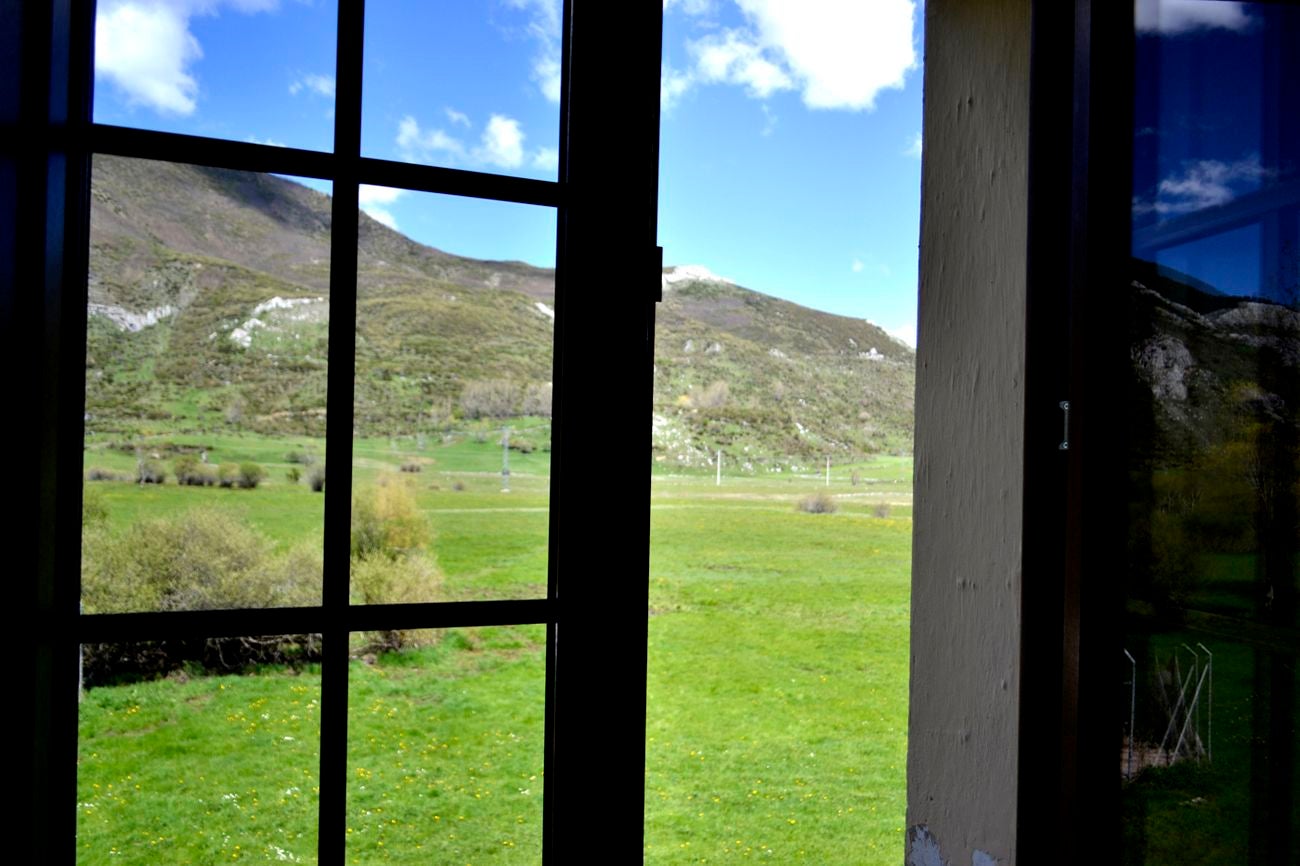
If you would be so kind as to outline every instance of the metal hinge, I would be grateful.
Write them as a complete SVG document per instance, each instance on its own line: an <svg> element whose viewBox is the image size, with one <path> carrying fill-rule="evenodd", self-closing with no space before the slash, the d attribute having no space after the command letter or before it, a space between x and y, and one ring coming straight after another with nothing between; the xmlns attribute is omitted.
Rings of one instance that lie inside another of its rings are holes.
<svg viewBox="0 0 1300 866"><path fill-rule="evenodd" d="M1059 408L1063 411L1064 421L1064 425L1063 438L1059 445L1059 450L1064 451L1069 450L1069 421L1070 401L1060 401Z"/></svg>

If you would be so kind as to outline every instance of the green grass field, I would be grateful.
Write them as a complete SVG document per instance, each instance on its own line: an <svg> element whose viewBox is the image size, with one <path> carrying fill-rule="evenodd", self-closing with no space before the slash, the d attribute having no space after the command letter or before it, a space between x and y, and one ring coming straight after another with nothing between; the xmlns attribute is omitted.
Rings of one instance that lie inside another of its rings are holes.
<svg viewBox="0 0 1300 866"><path fill-rule="evenodd" d="M910 460L884 457L870 463L832 469L836 514L804 514L795 503L824 484L820 477L725 477L719 488L710 474L653 476L645 860L650 863L730 862L893 863L901 853L903 833L910 535ZM318 667L224 675L187 675L87 690L80 713L78 843L81 863L314 862L320 689ZM536 863L540 842L544 665L543 627L452 629L421 649L350 662L348 861L356 863ZM416 448L411 441L356 440L353 457L359 486L416 459L423 471L407 474L434 534L430 549L443 571L442 598L530 597L545 593L549 453L511 454L511 492L501 493L499 440L490 435ZM269 478L255 491L99 482L111 532L141 519L204 503L232 509L283 548L319 535L323 498L286 478L289 450L324 452L320 441L244 437L201 443L212 446L212 462L251 458L266 465ZM129 471L135 455L92 448L85 464Z"/></svg>

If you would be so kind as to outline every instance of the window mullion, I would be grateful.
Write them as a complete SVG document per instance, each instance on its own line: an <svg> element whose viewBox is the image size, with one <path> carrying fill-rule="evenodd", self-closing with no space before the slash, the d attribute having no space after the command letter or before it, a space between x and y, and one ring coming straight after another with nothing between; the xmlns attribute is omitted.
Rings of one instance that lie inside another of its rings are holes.
<svg viewBox="0 0 1300 866"><path fill-rule="evenodd" d="M321 866L342 866L345 855L349 635L348 630L351 476L355 358L356 288L358 222L358 173L360 157L364 0L342 0L339 5L336 72L335 135L335 167L332 205L326 447L327 463L333 465L325 495L323 601L326 627L323 636L318 853Z"/></svg>

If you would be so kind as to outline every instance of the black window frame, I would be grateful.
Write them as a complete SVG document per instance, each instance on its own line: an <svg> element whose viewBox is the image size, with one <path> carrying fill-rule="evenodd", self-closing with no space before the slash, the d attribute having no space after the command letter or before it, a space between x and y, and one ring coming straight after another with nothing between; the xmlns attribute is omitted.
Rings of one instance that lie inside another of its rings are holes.
<svg viewBox="0 0 1300 866"><path fill-rule="evenodd" d="M82 642L157 639L174 635L323 634L319 863L342 864L345 856L348 634L354 631L543 623L547 625L543 861L563 864L586 852L594 827L616 841L614 863L641 857L643 795L640 784L593 784L599 777L640 781L643 775L649 510L649 474L611 492L603 470L581 456L605 448L609 429L640 430L648 454L653 316L659 281L656 229L661 5L564 0L558 179L545 181L373 159L360 155L364 0L339 1L334 150L326 153L95 124L91 121L95 5L91 0L2 0L0 10L0 208L0 328L11 405L25 423L5 426L5 444L23 456L15 481L12 525L11 581L19 599L11 617L20 647L15 702L28 709L18 735L30 744L29 793L17 823L26 830L27 863L75 862L77 647ZM545 599L360 606L348 604L351 460L335 458L325 499L323 599L320 607L89 615L79 614L81 464L91 159L95 153L318 178L333 182L327 450L334 455L351 454L359 184L555 207L557 215L554 411L547 593ZM622 100L611 106L604 90L610 75L617 73ZM609 400L608 378L626 383L621 399ZM611 681L605 670L611 657L625 675Z"/></svg>

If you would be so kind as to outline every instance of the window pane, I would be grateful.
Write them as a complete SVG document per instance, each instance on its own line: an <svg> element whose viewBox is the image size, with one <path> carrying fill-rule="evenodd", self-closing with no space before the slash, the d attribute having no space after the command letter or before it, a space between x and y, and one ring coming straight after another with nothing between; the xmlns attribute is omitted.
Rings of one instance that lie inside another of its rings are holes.
<svg viewBox="0 0 1300 866"><path fill-rule="evenodd" d="M362 152L369 156L501 174L553 179L557 176L559 127L561 0L486 0L433 4L416 0L377 0L366 4Z"/></svg>
<svg viewBox="0 0 1300 866"><path fill-rule="evenodd" d="M416 602L492 597L541 597L546 595L554 290L555 212L551 209L362 186L363 217L359 241L355 405L352 597L355 603Z"/></svg>
<svg viewBox="0 0 1300 866"><path fill-rule="evenodd" d="M271 0L217 0L213 2L103 0L97 5L94 121L101 123L325 151L332 150L337 19L337 0L308 3Z"/></svg>
<svg viewBox="0 0 1300 866"><path fill-rule="evenodd" d="M545 660L545 626L526 626L354 634L354 644L364 658L351 664L349 683L347 859L349 863L538 863L541 851Z"/></svg>
<svg viewBox="0 0 1300 866"><path fill-rule="evenodd" d="M1122 687L1124 740L1120 754L1125 864L1292 862L1300 851L1296 768L1300 570L1297 537L1300 455L1300 307L1297 300L1298 224L1300 220L1300 127L1294 109L1300 97L1300 8L1260 4L1138 3L1132 282L1127 304L1133 375L1128 385L1129 559L1124 656L1117 655L1117 687Z"/></svg>
<svg viewBox="0 0 1300 866"><path fill-rule="evenodd" d="M669 3L664 12L658 237L664 248L663 301L655 307L645 805L645 862L891 863L900 859L905 821L913 412L920 173L921 78L913 64L920 23L911 4L842 4L834 16L809 14L796 4Z"/></svg>
<svg viewBox="0 0 1300 866"><path fill-rule="evenodd" d="M214 863L235 861L316 863L319 779L320 641L318 636L265 636L241 638L91 645L83 646L83 692L79 710L77 833L78 864Z"/></svg>
<svg viewBox="0 0 1300 866"><path fill-rule="evenodd" d="M330 197L291 180L275 176L100 155L94 158L87 344L82 599L86 613L298 605L320 603L327 336L329 305Z"/></svg>

